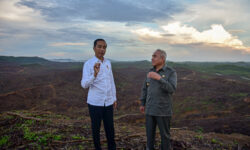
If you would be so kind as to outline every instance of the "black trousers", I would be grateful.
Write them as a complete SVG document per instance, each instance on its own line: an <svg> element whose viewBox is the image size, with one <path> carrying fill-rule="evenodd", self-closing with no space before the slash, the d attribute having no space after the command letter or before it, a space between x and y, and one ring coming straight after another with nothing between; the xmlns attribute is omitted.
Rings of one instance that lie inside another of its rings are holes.
<svg viewBox="0 0 250 150"><path fill-rule="evenodd" d="M100 129L102 120L103 120L105 133L106 133L106 137L108 142L108 149L111 150L115 150L116 148L115 139L114 141L115 135L114 130L113 111L113 105L109 106L95 106L88 104L89 112L91 120L92 133L94 144L96 150L101 150L100 137Z"/></svg>
<svg viewBox="0 0 250 150"><path fill-rule="evenodd" d="M156 126L158 125L160 131L161 139L161 150L169 150L171 149L170 136L170 125L171 117L169 116L156 116L146 115L146 126L147 144L147 150L154 150L155 138Z"/></svg>

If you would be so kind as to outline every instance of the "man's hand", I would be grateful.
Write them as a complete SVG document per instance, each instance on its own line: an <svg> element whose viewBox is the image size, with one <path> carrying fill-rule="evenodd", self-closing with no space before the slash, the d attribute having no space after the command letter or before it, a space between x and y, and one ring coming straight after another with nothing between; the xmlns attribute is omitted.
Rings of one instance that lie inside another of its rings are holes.
<svg viewBox="0 0 250 150"><path fill-rule="evenodd" d="M113 108L116 109L117 109L117 102L116 100L113 104Z"/></svg>
<svg viewBox="0 0 250 150"><path fill-rule="evenodd" d="M95 63L94 68L94 76L96 77L100 70L100 63Z"/></svg>
<svg viewBox="0 0 250 150"><path fill-rule="evenodd" d="M144 114L145 110L145 106L140 106L140 112Z"/></svg>
<svg viewBox="0 0 250 150"><path fill-rule="evenodd" d="M149 72L147 76L149 78L155 79L156 80L160 80L161 78L161 77L158 73L154 72Z"/></svg>

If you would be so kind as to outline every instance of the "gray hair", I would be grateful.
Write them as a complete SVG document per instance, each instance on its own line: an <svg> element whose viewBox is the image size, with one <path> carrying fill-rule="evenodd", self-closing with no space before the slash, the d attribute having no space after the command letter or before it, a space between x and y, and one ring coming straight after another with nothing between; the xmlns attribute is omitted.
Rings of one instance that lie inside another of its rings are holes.
<svg viewBox="0 0 250 150"><path fill-rule="evenodd" d="M160 49L158 49L154 52L160 52L160 56L165 60L163 61L166 61L167 55L165 51Z"/></svg>

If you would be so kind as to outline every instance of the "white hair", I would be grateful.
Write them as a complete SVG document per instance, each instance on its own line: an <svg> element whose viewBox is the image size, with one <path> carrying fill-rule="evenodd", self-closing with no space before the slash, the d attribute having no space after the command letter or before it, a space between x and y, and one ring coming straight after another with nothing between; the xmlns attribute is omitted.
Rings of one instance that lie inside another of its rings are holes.
<svg viewBox="0 0 250 150"><path fill-rule="evenodd" d="M160 49L158 49L154 52L160 52L160 56L165 60L163 61L166 61L167 55L165 51Z"/></svg>

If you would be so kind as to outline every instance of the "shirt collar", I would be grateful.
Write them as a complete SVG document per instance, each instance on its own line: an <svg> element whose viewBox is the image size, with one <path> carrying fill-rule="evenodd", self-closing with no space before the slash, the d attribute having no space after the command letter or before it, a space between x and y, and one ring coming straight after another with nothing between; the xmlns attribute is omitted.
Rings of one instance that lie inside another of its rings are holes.
<svg viewBox="0 0 250 150"><path fill-rule="evenodd" d="M101 63L101 60L95 56L93 57L95 61L100 61ZM105 62L106 59L104 58L103 62Z"/></svg>
<svg viewBox="0 0 250 150"><path fill-rule="evenodd" d="M159 71L163 70L164 71L168 70L167 69L167 64L165 64ZM156 69L157 68L153 67L149 70L154 71L156 71Z"/></svg>

